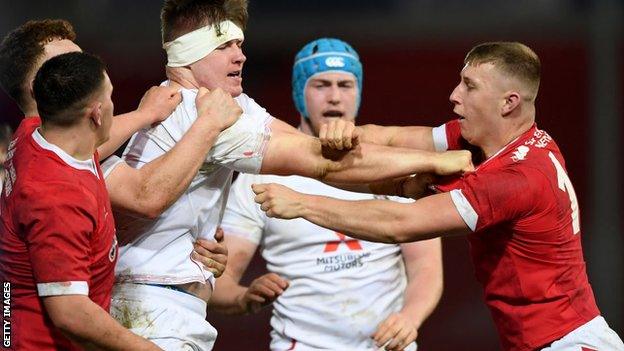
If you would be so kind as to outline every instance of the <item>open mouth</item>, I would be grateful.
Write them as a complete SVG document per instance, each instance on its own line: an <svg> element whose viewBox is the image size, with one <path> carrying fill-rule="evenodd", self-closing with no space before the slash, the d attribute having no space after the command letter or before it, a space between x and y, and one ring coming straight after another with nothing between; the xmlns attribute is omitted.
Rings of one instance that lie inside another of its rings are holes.
<svg viewBox="0 0 624 351"><path fill-rule="evenodd" d="M235 71L230 73L227 75L228 77L241 78L242 76L240 69L239 71Z"/></svg>
<svg viewBox="0 0 624 351"><path fill-rule="evenodd" d="M334 110L329 110L322 113L323 117L338 118L340 118L344 116L344 114L342 111Z"/></svg>

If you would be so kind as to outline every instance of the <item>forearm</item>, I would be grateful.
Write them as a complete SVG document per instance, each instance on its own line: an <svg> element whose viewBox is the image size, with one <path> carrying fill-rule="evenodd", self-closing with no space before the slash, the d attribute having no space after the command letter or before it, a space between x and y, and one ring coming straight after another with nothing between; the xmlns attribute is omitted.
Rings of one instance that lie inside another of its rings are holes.
<svg viewBox="0 0 624 351"><path fill-rule="evenodd" d="M181 140L167 153L160 158L147 164L142 168L144 183L142 187L143 202L157 204L162 208L162 212L178 199L181 194L187 189L191 181L196 175L204 162L209 151L217 139L220 130L211 126L196 122L191 127Z"/></svg>
<svg viewBox="0 0 624 351"><path fill-rule="evenodd" d="M427 245L429 252L421 254L416 265L411 265L406 262L407 279L408 281L404 296L404 305L401 312L411 319L417 329L418 329L430 315L436 307L440 300L443 289L443 276L440 239L432 239L416 243L404 244L403 247L411 245Z"/></svg>
<svg viewBox="0 0 624 351"><path fill-rule="evenodd" d="M73 301L68 305L52 307L51 318L55 324L67 337L87 350L161 350L156 345L124 328L105 311L85 296L80 296L78 299L75 296L66 298L72 298ZM62 314L61 320L57 319Z"/></svg>
<svg viewBox="0 0 624 351"><path fill-rule="evenodd" d="M244 306L242 305L241 300L247 289L247 287L242 286L226 271L221 277L217 279L216 287L210 299L208 308L213 311L223 314L234 315L241 315L247 312Z"/></svg>
<svg viewBox="0 0 624 351"><path fill-rule="evenodd" d="M108 141L98 147L98 152L101 160L111 155L136 132L141 129L148 126L146 123L146 119L142 112L138 111L134 111L113 117L112 124Z"/></svg>
<svg viewBox="0 0 624 351"><path fill-rule="evenodd" d="M197 174L205 159L207 154L219 135L219 129L197 120L178 143L167 153L148 163L138 171L140 180L137 185L128 190L132 195L125 194L111 193L111 203L116 209L152 218L157 217L174 203L187 188L192 180ZM123 177L119 177L120 182L124 181ZM109 178L119 175L111 174ZM111 180L107 179L107 183L111 183Z"/></svg>
<svg viewBox="0 0 624 351"><path fill-rule="evenodd" d="M352 150L337 158L325 153L324 158L322 179L327 181L349 183L370 183L407 176L415 173L434 172L437 167L437 154L433 152L389 147L371 144L362 143Z"/></svg>
<svg viewBox="0 0 624 351"><path fill-rule="evenodd" d="M338 231L359 239L378 242L394 243L402 240L396 224L401 222L401 208L404 204L381 200L348 201L322 196L301 194L299 216L320 226Z"/></svg>

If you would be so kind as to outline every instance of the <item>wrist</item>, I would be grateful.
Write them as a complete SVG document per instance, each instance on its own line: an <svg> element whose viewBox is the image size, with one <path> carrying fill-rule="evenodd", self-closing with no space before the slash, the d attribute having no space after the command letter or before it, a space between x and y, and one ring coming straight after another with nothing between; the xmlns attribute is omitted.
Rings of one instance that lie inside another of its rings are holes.
<svg viewBox="0 0 624 351"><path fill-rule="evenodd" d="M298 202L298 206L296 206L296 217L304 218L308 218L309 215L314 212L314 205L318 202L309 195L305 194L299 194Z"/></svg>
<svg viewBox="0 0 624 351"><path fill-rule="evenodd" d="M148 128L150 127L159 120L156 115L155 113L151 112L150 111L143 108L139 108L135 110L136 117L141 121L141 128Z"/></svg>
<svg viewBox="0 0 624 351"><path fill-rule="evenodd" d="M403 309L397 313L401 315L407 320L408 320L411 325L418 331L422 324L422 320L418 317L416 313L413 313L408 310Z"/></svg>
<svg viewBox="0 0 624 351"><path fill-rule="evenodd" d="M247 288L240 293L236 296L235 300L239 310L239 313L244 314L249 314L251 309L249 308L249 304L247 300L245 298L245 294L247 290Z"/></svg>

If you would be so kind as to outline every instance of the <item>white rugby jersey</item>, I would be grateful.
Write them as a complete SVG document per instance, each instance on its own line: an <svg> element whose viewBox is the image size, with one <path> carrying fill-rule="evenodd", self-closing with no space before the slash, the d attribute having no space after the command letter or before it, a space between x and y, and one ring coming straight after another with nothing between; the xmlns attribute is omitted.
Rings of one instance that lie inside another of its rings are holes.
<svg viewBox="0 0 624 351"><path fill-rule="evenodd" d="M212 240L223 213L232 176L233 170L254 173L259 172L267 142L270 138L269 125L273 119L266 111L245 94L241 94L236 100L243 110L243 114L236 123L221 133L208 155L200 171L184 194L156 220L148 220L116 215L117 227L122 237L125 230L134 235L138 233L138 238L128 243L120 243L116 274L116 282L132 282L162 284L181 284L191 282L209 282L214 285L214 276L190 258L194 243L198 237ZM195 104L196 90L182 89L183 101L170 116L156 127L139 131L133 136L122 156L131 167L139 168L170 150L191 126L197 117Z"/></svg>
<svg viewBox="0 0 624 351"><path fill-rule="evenodd" d="M406 279L400 246L356 240L302 219L284 220L267 217L255 202L251 184L258 183L280 183L300 192L334 197L347 200L361 200L374 199L373 195L349 192L334 188L313 179L297 176L284 177L280 176L240 174L231 189L222 223L226 235L240 236L260 246L269 271L276 273L290 282L290 286L275 302L271 321L272 331L271 350L286 350L294 345L294 350L377 350L371 337L380 323L392 313L400 310L403 305L403 295L406 285ZM407 199L392 198L402 202L412 201ZM414 343L408 349L415 349Z"/></svg>

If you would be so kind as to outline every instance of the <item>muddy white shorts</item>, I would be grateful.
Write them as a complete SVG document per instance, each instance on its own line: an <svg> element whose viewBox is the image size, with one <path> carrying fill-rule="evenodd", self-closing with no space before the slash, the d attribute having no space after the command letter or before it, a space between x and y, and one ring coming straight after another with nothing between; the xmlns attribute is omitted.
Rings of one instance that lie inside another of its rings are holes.
<svg viewBox="0 0 624 351"><path fill-rule="evenodd" d="M114 284L111 305L111 315L121 324L136 334L148 339L166 351L208 351L212 349L217 336L217 330L206 321L206 302L192 295L163 287L139 284L123 283L125 284Z"/></svg>
<svg viewBox="0 0 624 351"><path fill-rule="evenodd" d="M548 347L542 349L542 351L607 351L624 351L624 345L617 333L610 328L605 320L602 316L598 316L569 333L560 339L555 341Z"/></svg>

